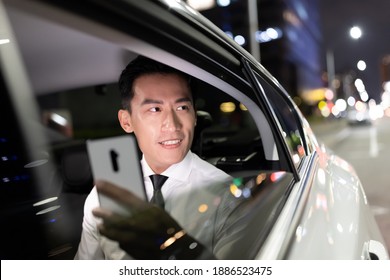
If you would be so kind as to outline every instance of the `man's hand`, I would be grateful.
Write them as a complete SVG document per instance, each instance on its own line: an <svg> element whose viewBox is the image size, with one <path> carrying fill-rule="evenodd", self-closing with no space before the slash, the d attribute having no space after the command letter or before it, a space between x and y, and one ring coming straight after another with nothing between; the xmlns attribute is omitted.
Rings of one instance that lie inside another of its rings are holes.
<svg viewBox="0 0 390 280"><path fill-rule="evenodd" d="M99 227L100 233L110 239L117 241L122 249L132 256L137 259L167 259L171 258L182 259L187 259L196 258L202 251L202 245L198 243L184 231L178 223L166 212L160 208L139 198L130 192L124 189L107 182L101 181L96 183L97 191L115 200L123 205L130 210L131 216L123 216L102 208L95 208L92 213L97 217L101 218L103 222Z"/></svg>

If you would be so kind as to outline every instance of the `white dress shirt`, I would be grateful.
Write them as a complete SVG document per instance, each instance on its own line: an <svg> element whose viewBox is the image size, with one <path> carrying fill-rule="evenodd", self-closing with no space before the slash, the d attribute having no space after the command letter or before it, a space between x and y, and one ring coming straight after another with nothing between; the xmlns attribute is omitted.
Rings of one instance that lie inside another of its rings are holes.
<svg viewBox="0 0 390 280"><path fill-rule="evenodd" d="M185 158L180 162L169 167L169 168L161 174L169 177L162 188L162 192L165 202L165 210L192 236L200 241L207 247L212 246L212 235L206 233L213 229L210 221L215 211L211 210L219 205L218 195L213 195L213 188L208 191L207 187L232 179L229 175L207 162L201 159L195 154L189 151ZM132 259L127 253L120 249L118 243L101 236L96 227L101 221L93 215L91 210L99 206L99 202L96 188L93 188L86 200L84 207L84 214L81 239L75 259ZM154 173L143 157L141 163L143 171L146 193L149 201L153 194L153 187L149 176Z"/></svg>

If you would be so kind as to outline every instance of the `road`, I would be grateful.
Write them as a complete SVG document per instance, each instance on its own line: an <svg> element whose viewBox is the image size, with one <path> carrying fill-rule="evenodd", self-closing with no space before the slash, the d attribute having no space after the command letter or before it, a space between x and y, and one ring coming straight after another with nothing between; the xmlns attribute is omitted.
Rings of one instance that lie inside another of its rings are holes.
<svg viewBox="0 0 390 280"><path fill-rule="evenodd" d="M375 216L384 238L389 254L390 252L390 170L389 166L390 158L390 118L384 118L375 121L372 125L349 126L344 122L331 122L320 125L313 124L312 127L318 138L330 147L337 154L352 164L355 168L364 186L368 201Z"/></svg>

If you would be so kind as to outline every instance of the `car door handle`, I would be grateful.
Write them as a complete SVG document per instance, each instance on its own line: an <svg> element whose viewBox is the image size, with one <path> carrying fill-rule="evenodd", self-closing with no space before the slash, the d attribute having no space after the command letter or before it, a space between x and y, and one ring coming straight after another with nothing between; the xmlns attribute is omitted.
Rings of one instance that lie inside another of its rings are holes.
<svg viewBox="0 0 390 280"><path fill-rule="evenodd" d="M367 242L365 242L363 250L363 259L368 260L388 260L389 256L385 247L381 242L374 240L370 240Z"/></svg>

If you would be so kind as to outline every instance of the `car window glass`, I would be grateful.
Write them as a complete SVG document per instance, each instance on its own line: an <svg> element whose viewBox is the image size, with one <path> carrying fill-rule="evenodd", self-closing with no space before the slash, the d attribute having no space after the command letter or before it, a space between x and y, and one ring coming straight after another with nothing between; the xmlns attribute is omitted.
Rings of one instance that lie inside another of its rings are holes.
<svg viewBox="0 0 390 280"><path fill-rule="evenodd" d="M194 142L193 150L201 156L219 167L227 171L235 171L245 169L253 169L258 170L263 169L267 169L267 163L264 157L264 152L260 135L256 125L251 115L246 107L234 98L223 92L200 81L196 95L196 107L198 111L198 123L196 128L197 138Z"/></svg>
<svg viewBox="0 0 390 280"><path fill-rule="evenodd" d="M282 134L287 144L291 156L295 165L298 166L301 160L305 156L305 152L303 139L304 135L301 134L300 124L294 114L292 106L287 102L280 92L276 90L268 83L259 78L265 94L267 97L270 103L282 130Z"/></svg>

